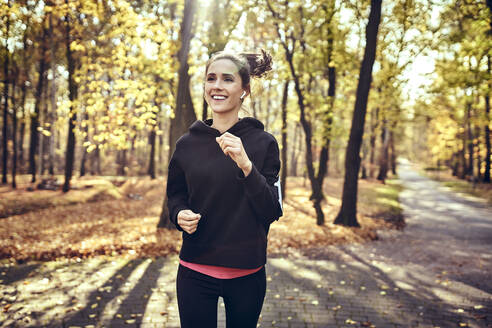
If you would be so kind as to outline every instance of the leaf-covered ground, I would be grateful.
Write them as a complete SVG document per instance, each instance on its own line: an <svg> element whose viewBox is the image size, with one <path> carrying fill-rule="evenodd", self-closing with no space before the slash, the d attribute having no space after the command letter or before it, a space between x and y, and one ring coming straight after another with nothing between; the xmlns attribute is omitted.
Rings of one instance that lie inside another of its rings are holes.
<svg viewBox="0 0 492 328"><path fill-rule="evenodd" d="M27 191L28 183L20 184L18 190L13 191L5 186L0 189L0 216L5 216L0 221L0 258L20 261L33 260L53 260L59 258L82 258L95 256L124 254L133 257L146 256L155 257L179 252L181 241L181 233L174 229L156 229L164 197L164 179L132 178L125 181L110 183L107 179L85 178L73 182L76 189L65 194L60 191ZM397 200L399 186L387 179L387 185L363 180L359 182L358 218L361 228L348 228L331 224L339 208L343 179L327 179L324 187L326 199L323 205L326 221L325 226L318 226L309 197L309 182L301 178L289 178L287 185L287 196L284 202L284 216L272 224L269 235L268 253L284 253L289 250L297 250L312 246L320 246L351 242L362 242L377 238L377 230L402 227L401 211ZM7 213L22 213L12 215Z"/></svg>

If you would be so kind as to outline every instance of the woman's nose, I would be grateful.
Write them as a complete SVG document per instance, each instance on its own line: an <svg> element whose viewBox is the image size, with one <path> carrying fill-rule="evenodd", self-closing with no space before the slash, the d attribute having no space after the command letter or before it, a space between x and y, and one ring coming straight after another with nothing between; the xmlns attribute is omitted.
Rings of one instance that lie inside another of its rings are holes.
<svg viewBox="0 0 492 328"><path fill-rule="evenodd" d="M215 88L221 89L222 87L222 82L218 79L216 80L215 81L213 85Z"/></svg>

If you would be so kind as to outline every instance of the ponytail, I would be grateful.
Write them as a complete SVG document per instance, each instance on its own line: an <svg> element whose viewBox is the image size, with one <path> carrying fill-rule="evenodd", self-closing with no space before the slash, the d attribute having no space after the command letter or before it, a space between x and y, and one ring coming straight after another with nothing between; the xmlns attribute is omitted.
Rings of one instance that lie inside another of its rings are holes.
<svg viewBox="0 0 492 328"><path fill-rule="evenodd" d="M268 71L272 70L272 59L271 55L266 52L265 50L261 49L261 54L251 53L242 53L241 56L245 57L248 62L250 70L250 76L257 77L261 77L267 73Z"/></svg>

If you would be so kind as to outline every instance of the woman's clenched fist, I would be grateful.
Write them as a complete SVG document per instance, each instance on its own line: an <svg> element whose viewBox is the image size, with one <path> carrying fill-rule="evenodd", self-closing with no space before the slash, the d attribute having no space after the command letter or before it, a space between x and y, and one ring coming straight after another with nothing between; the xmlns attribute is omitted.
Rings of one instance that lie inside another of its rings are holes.
<svg viewBox="0 0 492 328"><path fill-rule="evenodd" d="M189 234L190 234L194 233L197 229L198 223L201 217L201 215L192 211L188 209L186 209L178 212L177 218L177 222L180 227L185 231Z"/></svg>

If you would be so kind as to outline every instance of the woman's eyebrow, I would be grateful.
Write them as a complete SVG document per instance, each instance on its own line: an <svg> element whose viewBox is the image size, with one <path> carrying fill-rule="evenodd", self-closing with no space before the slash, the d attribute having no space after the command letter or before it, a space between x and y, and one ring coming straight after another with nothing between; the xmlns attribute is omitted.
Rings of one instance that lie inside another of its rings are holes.
<svg viewBox="0 0 492 328"><path fill-rule="evenodd" d="M222 73L222 75L221 73L222 77L229 77L234 78L234 74L232 73ZM212 72L210 73L208 73L207 76L216 76L217 74Z"/></svg>
<svg viewBox="0 0 492 328"><path fill-rule="evenodd" d="M222 75L222 78L229 78L234 79L234 74L232 73L222 73L219 75ZM215 73L209 73L208 72L207 77L214 77L214 78L218 75Z"/></svg>

